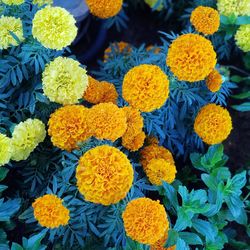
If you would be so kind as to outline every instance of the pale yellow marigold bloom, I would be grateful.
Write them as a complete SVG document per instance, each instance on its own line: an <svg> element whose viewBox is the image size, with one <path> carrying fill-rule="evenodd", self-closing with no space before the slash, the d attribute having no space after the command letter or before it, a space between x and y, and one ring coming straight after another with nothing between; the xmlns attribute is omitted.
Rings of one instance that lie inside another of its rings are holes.
<svg viewBox="0 0 250 250"><path fill-rule="evenodd" d="M220 13L221 14L227 16L233 15L237 16L242 15L240 16L246 15L250 15L250 0L218 0L217 3L217 7Z"/></svg>
<svg viewBox="0 0 250 250"><path fill-rule="evenodd" d="M26 160L33 151L38 145L39 143L44 141L46 134L45 125L40 120L36 119L27 119L27 120L16 125L12 134L12 138L11 138L13 149L11 159L17 161Z"/></svg>
<svg viewBox="0 0 250 250"><path fill-rule="evenodd" d="M53 4L53 0L33 0L33 4L37 4L39 6L48 5L52 5Z"/></svg>
<svg viewBox="0 0 250 250"><path fill-rule="evenodd" d="M88 201L104 205L114 204L125 198L132 185L133 179L133 168L131 164L126 155L116 148L106 145L102 145L104 146L99 146L88 151L80 158L79 164L76 170L77 185L80 192L84 197Z"/></svg>
<svg viewBox="0 0 250 250"><path fill-rule="evenodd" d="M128 203L125 210L122 215L124 223L124 227L127 235L132 239L139 242L139 243L151 245L155 243L162 238L169 227L169 223L167 218L167 214L163 205L160 204L159 201L154 201L148 198L139 198L134 200L133 200Z"/></svg>
<svg viewBox="0 0 250 250"><path fill-rule="evenodd" d="M246 24L248 25L241 25L237 31L235 37L236 43L239 48L243 51L245 52L249 52L250 50L250 24Z"/></svg>
<svg viewBox="0 0 250 250"><path fill-rule="evenodd" d="M10 31L14 33L18 38L21 42L22 41L24 40L23 31L23 27L22 22L20 18L18 18L7 16L2 16L0 19L0 49L6 49L12 46L16 46L19 44L18 43L11 34Z"/></svg>
<svg viewBox="0 0 250 250"><path fill-rule="evenodd" d="M59 103L64 105L69 104L74 104L78 103L83 94L87 88L88 84L88 77L85 69L81 67L79 62L70 58L62 57L58 57L53 61L47 64L42 76L42 82L44 94L50 99L50 101Z"/></svg>
<svg viewBox="0 0 250 250"><path fill-rule="evenodd" d="M9 5L20 5L24 3L26 1L24 0L2 0L3 3Z"/></svg>
<svg viewBox="0 0 250 250"><path fill-rule="evenodd" d="M6 164L10 161L12 153L12 146L11 139L6 136L5 135L0 133L0 166L2 166Z"/></svg>
<svg viewBox="0 0 250 250"><path fill-rule="evenodd" d="M61 50L66 47L70 45L74 40L77 34L76 20L74 18L68 11L63 8L59 7L53 7L47 6L36 13L33 20L33 24L32 31L33 37L37 39L44 47L51 49Z"/></svg>
<svg viewBox="0 0 250 250"><path fill-rule="evenodd" d="M52 229L67 225L70 218L69 213L70 215L70 211L63 205L63 200L56 196L56 195L51 194L47 194L43 196L36 199L32 204L32 206L34 210L34 216L41 226Z"/></svg>

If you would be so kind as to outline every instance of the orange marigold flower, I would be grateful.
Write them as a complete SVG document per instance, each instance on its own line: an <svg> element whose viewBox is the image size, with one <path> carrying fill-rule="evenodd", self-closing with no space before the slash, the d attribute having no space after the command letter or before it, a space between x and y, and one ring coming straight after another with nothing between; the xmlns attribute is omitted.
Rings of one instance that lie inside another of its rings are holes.
<svg viewBox="0 0 250 250"><path fill-rule="evenodd" d="M145 64L141 65L135 67L128 71L124 78L123 82L122 91L123 98L133 107L138 109L144 112L150 112L163 106L167 99L169 94L169 82L168 77L161 69L161 68L155 65L149 65Z"/></svg>
<svg viewBox="0 0 250 250"><path fill-rule="evenodd" d="M110 83L104 81L100 82L89 76L89 84L87 89L84 93L83 98L90 103L95 104L110 102L116 104L118 96L118 94L116 90L114 85Z"/></svg>
<svg viewBox="0 0 250 250"><path fill-rule="evenodd" d="M145 169L146 174L150 182L155 185L160 186L162 185L162 181L164 181L170 184L175 180L176 173L177 173L175 164L166 160L162 158L155 158L157 159L153 159L148 163L146 168Z"/></svg>
<svg viewBox="0 0 250 250"><path fill-rule="evenodd" d="M94 137L95 137L99 139L105 139L109 140L114 141L123 136L127 129L127 121L126 114L123 109L112 103L102 103L94 106L89 110L89 127Z"/></svg>
<svg viewBox="0 0 250 250"><path fill-rule="evenodd" d="M208 89L212 92L215 92L219 91L223 82L223 80L221 75L215 68L208 76L206 80L206 84Z"/></svg>
<svg viewBox="0 0 250 250"><path fill-rule="evenodd" d="M120 12L121 9L123 4L123 0L86 0L86 4L88 5L90 11L93 15L103 19L106 19L112 17L116 15Z"/></svg>
<svg viewBox="0 0 250 250"><path fill-rule="evenodd" d="M144 142L144 141L146 137L145 133L142 130L140 133L134 136L130 137L129 134L125 134L122 138L122 145L126 148L131 151L137 151L143 146Z"/></svg>
<svg viewBox="0 0 250 250"><path fill-rule="evenodd" d="M47 194L43 196L36 199L32 204L33 210L34 208L34 216L36 220L38 220L39 224L44 227L54 229L52 228L57 228L61 226L67 225L70 218L69 213L70 213L68 209L62 204L63 200L52 194Z"/></svg>
<svg viewBox="0 0 250 250"><path fill-rule="evenodd" d="M176 246L172 246L167 248L164 247L168 237L168 231L166 231L164 237L163 237L154 244L150 246L150 250L175 250L176 248Z"/></svg>
<svg viewBox="0 0 250 250"><path fill-rule="evenodd" d="M155 137L153 136L148 136L146 139L147 146L148 145L154 144L157 145L159 144L159 140Z"/></svg>
<svg viewBox="0 0 250 250"><path fill-rule="evenodd" d="M131 164L126 155L116 148L107 145L103 145L92 149L85 153L80 159L79 164L76 170L77 185L80 192L85 198L88 201L100 204L107 205L114 204L125 198L132 185L133 179L133 169Z"/></svg>
<svg viewBox="0 0 250 250"><path fill-rule="evenodd" d="M144 147L140 152L140 161L145 171L147 168L147 166L152 159L163 159L172 164L173 166L175 163L173 157L170 151L163 147L155 144L151 144L151 145Z"/></svg>
<svg viewBox="0 0 250 250"><path fill-rule="evenodd" d="M209 104L203 107L202 107L197 116L195 120L194 127L195 132L196 132L201 139L206 143L211 145L215 144L218 144L224 141L229 135L232 129L232 120L230 115L228 111L224 108L218 105L214 104Z"/></svg>
<svg viewBox="0 0 250 250"><path fill-rule="evenodd" d="M163 205L160 204L159 201L154 201L148 198L139 198L129 202L125 210L122 215L123 220L126 233L129 237L143 244L147 244L152 245L164 236L165 232L169 229L169 223L167 218L167 214Z"/></svg>
<svg viewBox="0 0 250 250"><path fill-rule="evenodd" d="M48 132L51 137L51 140L54 146L56 146L64 150L70 151L77 148L77 143L87 140L91 136L89 132L87 119L88 117L88 109L83 106L77 105L68 105L70 106L65 106L55 111L51 116L48 123L49 128Z"/></svg>
<svg viewBox="0 0 250 250"><path fill-rule="evenodd" d="M170 68L174 75L180 80L192 82L203 80L207 77L209 73L213 70L215 66L217 61L215 52L211 42L207 39L199 35L195 34L184 34L177 38L170 46L168 51L167 60L167 64Z"/></svg>
<svg viewBox="0 0 250 250"><path fill-rule="evenodd" d="M199 6L193 10L191 16L190 20L192 24L198 32L200 32L206 35L211 35L218 31L220 24L220 16L217 10L214 9L210 7L200 6Z"/></svg>
<svg viewBox="0 0 250 250"><path fill-rule="evenodd" d="M104 52L104 61L107 61L108 59L112 59L112 52L114 52L118 54L123 53L121 54L128 55L131 51L131 49L130 44L122 41L117 43L112 43Z"/></svg>

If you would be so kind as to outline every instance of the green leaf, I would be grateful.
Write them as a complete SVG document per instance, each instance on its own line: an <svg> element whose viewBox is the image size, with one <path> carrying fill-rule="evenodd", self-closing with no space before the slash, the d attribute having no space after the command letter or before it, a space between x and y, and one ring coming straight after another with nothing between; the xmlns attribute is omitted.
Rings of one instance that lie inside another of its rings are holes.
<svg viewBox="0 0 250 250"><path fill-rule="evenodd" d="M187 245L185 241L179 238L177 241L176 248L176 250L189 250L190 249L188 245Z"/></svg>
<svg viewBox="0 0 250 250"><path fill-rule="evenodd" d="M232 105L231 107L236 110L238 111L245 112L250 111L250 102L245 102L245 103L238 105Z"/></svg>
<svg viewBox="0 0 250 250"><path fill-rule="evenodd" d="M232 82L239 83L243 81L244 79L245 78L237 75L234 75L230 77L230 79Z"/></svg>
<svg viewBox="0 0 250 250"><path fill-rule="evenodd" d="M44 230L38 234L34 235L30 238L29 239L23 238L23 246L25 250L37 250L46 249L46 246L45 249L43 245L41 245L42 238L43 239L45 237L47 230L46 228L45 230Z"/></svg>
<svg viewBox="0 0 250 250"><path fill-rule="evenodd" d="M0 221L9 221L12 216L19 210L21 204L21 200L20 199L16 199L4 201L4 199L0 199Z"/></svg>
<svg viewBox="0 0 250 250"><path fill-rule="evenodd" d="M0 185L0 193L1 193L9 187L5 185Z"/></svg>
<svg viewBox="0 0 250 250"><path fill-rule="evenodd" d="M250 91L246 91L248 92L244 92L240 94L230 96L236 99L243 99L250 98Z"/></svg>
<svg viewBox="0 0 250 250"><path fill-rule="evenodd" d="M192 225L191 218L192 220L193 214L193 213L189 211L186 211L185 208L181 207L178 210L177 214L177 218L176 223L174 227L174 230L179 231L185 230L187 227L191 227Z"/></svg>
<svg viewBox="0 0 250 250"><path fill-rule="evenodd" d="M240 25L250 24L250 16L241 16L237 17L235 24Z"/></svg>
<svg viewBox="0 0 250 250"><path fill-rule="evenodd" d="M201 239L197 234L188 232L179 232L179 237L185 241L188 245L203 245L203 243Z"/></svg>
<svg viewBox="0 0 250 250"><path fill-rule="evenodd" d="M7 175L9 171L7 168L1 167L0 168L0 181L4 180Z"/></svg>
<svg viewBox="0 0 250 250"><path fill-rule="evenodd" d="M167 243L166 241L165 247L169 247L175 245L176 245L177 240L179 237L179 236L178 232L172 229L169 229L168 234Z"/></svg>
<svg viewBox="0 0 250 250"><path fill-rule="evenodd" d="M198 219L193 219L192 221L193 227L197 232L206 237L207 240L214 241L217 234L218 233L216 228L209 222L204 220Z"/></svg>
<svg viewBox="0 0 250 250"><path fill-rule="evenodd" d="M16 243L12 243L11 248L11 250L25 250L23 247Z"/></svg>

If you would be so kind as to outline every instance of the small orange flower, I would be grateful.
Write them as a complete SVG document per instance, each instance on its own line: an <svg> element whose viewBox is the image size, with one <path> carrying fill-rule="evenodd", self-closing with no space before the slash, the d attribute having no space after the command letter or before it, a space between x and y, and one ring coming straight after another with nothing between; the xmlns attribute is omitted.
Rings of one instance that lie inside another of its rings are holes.
<svg viewBox="0 0 250 250"><path fill-rule="evenodd" d="M219 91L223 82L223 80L221 75L215 68L208 76L206 80L206 84L208 89L212 92L215 92Z"/></svg>
<svg viewBox="0 0 250 250"><path fill-rule="evenodd" d="M131 49L130 44L129 44L125 42L121 41L121 42L111 44L104 52L104 61L107 61L108 59L112 59L112 54L110 53L115 52L117 54L121 54L121 53L125 55L128 55L131 51Z"/></svg>
<svg viewBox="0 0 250 250"><path fill-rule="evenodd" d="M176 246L175 245L170 247L166 248L164 246L167 240L168 236L168 232L166 230L164 237L163 237L158 241L154 244L150 246L150 250L176 250Z"/></svg>

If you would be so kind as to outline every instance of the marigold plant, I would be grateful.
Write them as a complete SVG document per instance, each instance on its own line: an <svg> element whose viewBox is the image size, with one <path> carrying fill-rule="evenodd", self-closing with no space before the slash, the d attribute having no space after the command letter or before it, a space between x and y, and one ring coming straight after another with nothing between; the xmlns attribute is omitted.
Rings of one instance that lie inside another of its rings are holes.
<svg viewBox="0 0 250 250"><path fill-rule="evenodd" d="M206 85L208 89L212 92L216 92L219 91L222 85L223 81L223 79L221 75L218 71L219 70L214 69L208 76L206 79Z"/></svg>
<svg viewBox="0 0 250 250"><path fill-rule="evenodd" d="M122 91L123 98L133 107L138 109L144 112L150 112L163 106L167 99L169 94L169 83L168 76L163 72L159 66L143 64L135 67L128 71L124 78L123 82Z"/></svg>
<svg viewBox="0 0 250 250"><path fill-rule="evenodd" d="M123 4L123 0L86 0L86 2L88 6L90 11L93 15L103 19L106 19L112 17L116 15L120 12L121 9Z"/></svg>
<svg viewBox="0 0 250 250"><path fill-rule="evenodd" d="M10 161L12 153L12 143L10 138L9 138L5 135L0 133L0 167L6 164Z"/></svg>
<svg viewBox="0 0 250 250"><path fill-rule="evenodd" d="M56 102L64 105L69 104L74 104L78 103L83 94L87 88L88 84L88 77L85 69L81 67L79 62L70 58L62 57L57 57L55 60L46 65L46 67L42 75L42 82L44 94L50 99L50 101Z"/></svg>
<svg viewBox="0 0 250 250"><path fill-rule="evenodd" d="M33 37L37 39L44 47L51 49L61 50L73 42L77 34L76 20L74 18L68 11L63 8L59 7L53 7L47 6L36 13L33 20L33 24L32 31Z"/></svg>
<svg viewBox="0 0 250 250"><path fill-rule="evenodd" d="M220 16L217 10L214 9L210 7L200 6L199 6L193 10L191 16L190 20L192 24L198 32L200 32L206 35L211 35L218 31L220 24Z"/></svg>
<svg viewBox="0 0 250 250"><path fill-rule="evenodd" d="M175 245L167 248L168 247L164 247L168 237L168 231L166 231L163 237L154 244L150 246L150 250L176 250L176 246Z"/></svg>
<svg viewBox="0 0 250 250"><path fill-rule="evenodd" d="M146 136L144 132L142 130L141 132L131 137L129 134L125 133L122 138L122 145L129 150L133 152L134 151L138 151L144 144L144 143Z"/></svg>
<svg viewBox="0 0 250 250"><path fill-rule="evenodd" d="M36 199L32 204L32 206L34 210L34 216L41 226L52 229L67 225L70 218L69 213L70 215L70 211L63 205L63 200L52 194L47 194L43 196Z"/></svg>
<svg viewBox="0 0 250 250"><path fill-rule="evenodd" d="M218 144L224 141L229 135L232 129L232 120L230 115L228 111L224 108L218 105L214 104L209 104L201 108L195 120L194 127L195 132L196 132L201 139L206 143L211 145L216 144Z"/></svg>
<svg viewBox="0 0 250 250"><path fill-rule="evenodd" d="M236 43L239 48L243 51L246 52L250 52L250 24L246 24L248 25L241 25L237 31L235 37Z"/></svg>
<svg viewBox="0 0 250 250"><path fill-rule="evenodd" d="M88 123L88 109L83 106L79 105L68 105L70 106L65 106L55 111L50 117L48 124L49 128L48 129L48 133L51 137L51 140L54 146L56 146L64 150L70 151L74 149L78 148L77 143L87 140L91 136L89 132Z"/></svg>
<svg viewBox="0 0 250 250"><path fill-rule="evenodd" d="M167 218L167 214L164 207L158 201L154 201L148 198L138 198L128 203L125 210L122 215L123 220L126 233L129 237L141 243L151 245L155 243L164 236L165 232L169 229L169 223Z"/></svg>
<svg viewBox="0 0 250 250"><path fill-rule="evenodd" d="M76 170L77 185L79 190L86 200L92 202L101 204L106 205L114 204L125 198L128 192L131 187L133 180L133 169L131 164L126 155L116 148L107 145L103 145L94 148L86 152L80 159L79 164Z"/></svg>
<svg viewBox="0 0 250 250"><path fill-rule="evenodd" d="M211 42L207 39L199 35L195 34L184 34L179 37L173 41L169 48L167 58L167 64L176 77L180 80L192 82L203 80L207 77L209 73L213 70L217 62L216 58L216 54L213 47Z"/></svg>

